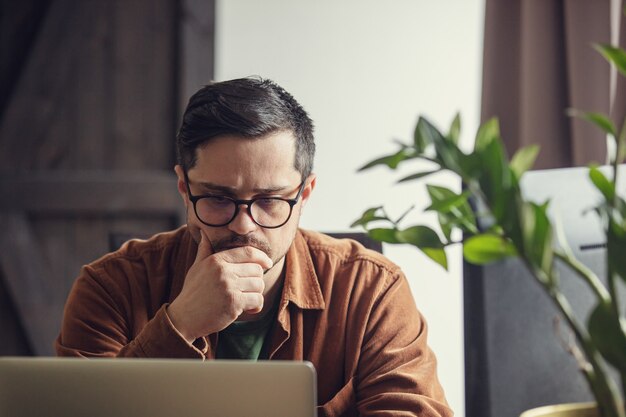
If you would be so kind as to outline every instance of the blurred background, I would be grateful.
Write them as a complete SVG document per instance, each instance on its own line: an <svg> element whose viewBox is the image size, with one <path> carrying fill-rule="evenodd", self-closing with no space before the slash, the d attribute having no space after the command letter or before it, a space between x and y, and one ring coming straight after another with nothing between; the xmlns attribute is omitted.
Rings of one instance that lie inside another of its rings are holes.
<svg viewBox="0 0 626 417"><path fill-rule="evenodd" d="M349 231L349 226L366 208L384 204L393 217L416 205L408 220L434 222L418 210L428 205L426 191L412 183L393 185L401 176L381 167L359 174L356 169L374 158L395 151L394 138L410 142L418 115L424 115L445 131L457 111L462 115L462 147L470 150L479 121L498 115L509 153L528 143L542 144L539 168L583 165L591 161L604 162L605 143L592 128L564 116L565 107L624 114L624 87L589 44L620 39L620 1L402 0L387 2L372 0L214 0L1 0L0 5L0 328L0 355L51 355L67 293L81 266L114 249L122 237L143 236L176 227L184 222L174 176L174 137L188 97L208 81L255 75L274 79L294 95L315 120L318 151L314 167L319 183L302 219L302 227L327 232ZM465 415L462 263L459 248L450 248L449 271L444 271L412 248L385 245L384 253L402 267L409 278L418 307L430 323L430 343L439 358L439 375L450 403L458 416ZM460 189L453 178L440 175L433 182Z"/></svg>

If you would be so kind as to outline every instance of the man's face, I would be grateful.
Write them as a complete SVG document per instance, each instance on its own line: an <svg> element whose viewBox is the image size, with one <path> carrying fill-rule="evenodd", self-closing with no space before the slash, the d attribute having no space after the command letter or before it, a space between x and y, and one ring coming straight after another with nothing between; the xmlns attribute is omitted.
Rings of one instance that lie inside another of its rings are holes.
<svg viewBox="0 0 626 417"><path fill-rule="evenodd" d="M208 194L246 200L261 197L280 197L290 199L296 198L302 180L299 172L294 168L295 152L295 138L292 132L284 131L253 139L228 136L216 138L196 150L197 160L195 166L188 171L189 185L193 196ZM245 205L240 206L238 214L229 224L219 227L207 226L198 219L191 203L187 196L187 188L182 167L176 166L179 190L186 206L189 230L197 243L200 239L200 228L204 231L215 252L239 246L254 246L265 252L275 264L282 264L282 260L293 240L297 229L302 208L306 203L315 184L315 176L304 179L305 185L299 201L294 207L289 221L281 227L274 229L263 228L253 221Z"/></svg>

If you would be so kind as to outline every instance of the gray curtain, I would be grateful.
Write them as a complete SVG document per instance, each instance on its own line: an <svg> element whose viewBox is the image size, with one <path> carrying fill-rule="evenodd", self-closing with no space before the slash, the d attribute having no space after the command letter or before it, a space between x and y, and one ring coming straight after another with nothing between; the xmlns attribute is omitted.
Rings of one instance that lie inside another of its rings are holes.
<svg viewBox="0 0 626 417"><path fill-rule="evenodd" d="M483 66L482 121L494 116L499 117L502 135L510 156L521 147L531 144L539 144L542 148L534 168L550 168L585 165L591 162L605 163L606 159L605 135L597 128L584 121L568 117L565 109L572 108L609 114L609 64L591 47L591 43L610 43L610 0L486 0L484 56ZM621 125L626 105L626 82L619 75L618 91L612 115ZM621 33L622 47L626 31L622 15Z"/></svg>

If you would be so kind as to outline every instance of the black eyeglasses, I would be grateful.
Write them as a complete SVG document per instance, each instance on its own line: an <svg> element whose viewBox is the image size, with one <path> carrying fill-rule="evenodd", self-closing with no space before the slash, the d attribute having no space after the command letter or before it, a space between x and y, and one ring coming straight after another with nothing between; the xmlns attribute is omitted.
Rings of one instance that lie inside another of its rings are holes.
<svg viewBox="0 0 626 417"><path fill-rule="evenodd" d="M238 214L241 205L246 205L248 213L254 222L258 225L264 228L279 228L288 222L290 218L295 204L297 204L305 185L305 180L300 184L297 195L292 199L288 199L277 197L260 197L247 200L240 200L225 196L208 194L194 196L191 192L187 172L184 172L187 189L189 198L193 205L195 213L198 219L207 226L216 227L221 227L227 225L233 221Z"/></svg>

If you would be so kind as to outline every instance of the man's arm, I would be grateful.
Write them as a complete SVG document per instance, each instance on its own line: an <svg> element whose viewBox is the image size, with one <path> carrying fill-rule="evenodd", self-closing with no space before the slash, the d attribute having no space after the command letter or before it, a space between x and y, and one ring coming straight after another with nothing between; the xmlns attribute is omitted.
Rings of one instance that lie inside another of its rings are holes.
<svg viewBox="0 0 626 417"><path fill-rule="evenodd" d="M366 327L355 383L357 406L361 416L401 415L427 417L448 417L453 415L446 402L444 394L436 373L436 358L427 344L427 324L417 309L408 283L403 275L388 276L389 282L374 302Z"/></svg>
<svg viewBox="0 0 626 417"><path fill-rule="evenodd" d="M103 357L159 357L202 358L207 347L202 339L193 344L188 343L172 324L166 312L166 305L162 306L150 320L130 317L134 307L139 317L145 314L144 300L132 300L129 294L123 292L113 280L101 277L90 267L84 267L72 289L67 300L60 334L56 342L57 356ZM132 326L144 324L139 333L134 338Z"/></svg>
<svg viewBox="0 0 626 417"><path fill-rule="evenodd" d="M250 311L255 312L260 311L263 305L263 271L272 267L272 260L259 249L248 246L235 248L212 254L207 236L203 233L194 263L187 273L181 292L171 304L164 304L154 313L153 302L163 299L164 294L152 294L153 288L146 276L137 277L133 274L146 274L143 270L136 272L122 265L105 267L101 265L98 269L88 266L83 269L71 292L66 305L61 332L56 343L57 354L65 356L96 356L165 357L192 358L203 357L209 351L204 336L220 331L234 321L244 312Z"/></svg>

